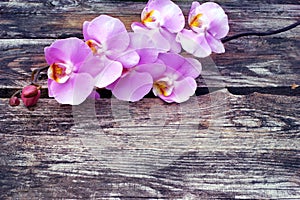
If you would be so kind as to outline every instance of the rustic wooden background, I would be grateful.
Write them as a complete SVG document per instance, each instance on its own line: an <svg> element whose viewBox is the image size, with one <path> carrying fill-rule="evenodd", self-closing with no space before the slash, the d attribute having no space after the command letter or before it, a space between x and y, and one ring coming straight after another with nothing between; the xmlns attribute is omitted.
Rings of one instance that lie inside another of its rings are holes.
<svg viewBox="0 0 300 200"><path fill-rule="evenodd" d="M23 106L11 107L7 103L11 94L29 83L32 70L46 65L42 48L51 44L55 39L75 36L82 38L81 31L82 23L101 14L108 14L121 19L129 30L131 22L139 20L140 13L147 1L63 0L1 0L0 5L0 154L0 199L150 199L300 199L300 89L291 85L300 85L300 27L287 32L267 37L246 37L226 43L226 53L202 60L204 64L202 76L198 80L197 96L182 104L167 104L152 96L135 103L120 102L104 91L104 98L96 102L88 101L79 106L60 105L54 100L47 97L47 88L44 81L43 97L32 111ZM298 0L219 0L218 3L224 8L230 19L230 35L237 33L256 30L261 31L280 28L296 22L300 17L300 5ZM176 1L187 15L192 0Z"/></svg>

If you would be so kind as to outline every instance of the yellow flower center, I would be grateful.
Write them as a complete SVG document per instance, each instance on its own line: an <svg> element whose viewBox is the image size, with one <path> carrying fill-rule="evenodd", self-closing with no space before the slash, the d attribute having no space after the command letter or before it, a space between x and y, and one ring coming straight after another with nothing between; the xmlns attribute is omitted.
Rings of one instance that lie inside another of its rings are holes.
<svg viewBox="0 0 300 200"><path fill-rule="evenodd" d="M167 82L163 81L156 81L153 85L153 87L155 95L162 95L167 97L167 96L171 95L172 91L173 88L168 86Z"/></svg>
<svg viewBox="0 0 300 200"><path fill-rule="evenodd" d="M201 17L204 15L200 13L198 14L192 18L192 19L189 24L191 28L192 27L199 27L200 28L202 26L203 22L201 21Z"/></svg>
<svg viewBox="0 0 300 200"><path fill-rule="evenodd" d="M94 40L90 39L91 40L86 41L86 43L90 48L92 50L93 54L101 54L103 50L102 45Z"/></svg>
<svg viewBox="0 0 300 200"><path fill-rule="evenodd" d="M144 24L148 22L154 22L156 20L154 16L155 12L155 10L151 10L150 12L146 13L146 14L142 20L142 24L143 22Z"/></svg>
<svg viewBox="0 0 300 200"><path fill-rule="evenodd" d="M68 80L70 76L69 76L72 72L72 67L69 66L69 65L62 63L54 63L49 67L48 72L48 77L53 80L57 82L58 83L64 83Z"/></svg>

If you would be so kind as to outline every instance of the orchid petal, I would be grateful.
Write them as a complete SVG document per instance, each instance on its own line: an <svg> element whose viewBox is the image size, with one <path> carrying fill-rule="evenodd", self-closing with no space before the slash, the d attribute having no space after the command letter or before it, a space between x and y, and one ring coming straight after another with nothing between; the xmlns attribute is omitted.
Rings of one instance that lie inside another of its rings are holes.
<svg viewBox="0 0 300 200"><path fill-rule="evenodd" d="M210 26L208 32L215 37L215 38L220 39L224 37L228 34L229 30L228 19L227 15L223 15L218 18L215 18L212 22L211 20Z"/></svg>
<svg viewBox="0 0 300 200"><path fill-rule="evenodd" d="M134 50L132 49L130 49L126 51L119 54L114 54L110 56L107 56L111 59L119 62L122 63L123 67L128 68L134 67L135 66L139 63L140 57L138 53Z"/></svg>
<svg viewBox="0 0 300 200"><path fill-rule="evenodd" d="M129 35L128 37L128 32L123 32L113 36L112 36L106 40L105 44L105 48L108 50L112 50L114 54L115 53L118 52L122 52L126 50L127 49L130 42ZM109 54L108 52L107 54Z"/></svg>
<svg viewBox="0 0 300 200"><path fill-rule="evenodd" d="M149 29L145 26L140 23L133 23L131 27L135 33L145 34L150 38L151 38L154 44L158 51L165 52L169 51L171 48L169 41L161 34L160 29Z"/></svg>
<svg viewBox="0 0 300 200"><path fill-rule="evenodd" d="M93 56L92 54L90 55L89 55L79 68L77 72L78 73L87 73L91 75L92 77L96 77L101 71L103 67L104 69L104 61L103 63L104 58L99 58L101 57Z"/></svg>
<svg viewBox="0 0 300 200"><path fill-rule="evenodd" d="M184 76L188 76L193 78L197 78L200 74L202 70L202 66L200 62L197 60L193 58L186 58L186 61L183 67L181 68L186 69L186 70L184 74Z"/></svg>
<svg viewBox="0 0 300 200"><path fill-rule="evenodd" d="M179 53L181 52L181 47L180 42L179 44L176 40L176 36L177 34L172 33L167 30L166 30L162 28L160 30L161 35L166 39L167 39L170 45L170 52Z"/></svg>
<svg viewBox="0 0 300 200"><path fill-rule="evenodd" d="M191 30L184 29L183 31L177 34L177 36L176 40L181 44L183 49L189 53L190 53L197 57L206 57L210 55L211 53L211 49L205 38L204 34L199 34L195 33Z"/></svg>
<svg viewBox="0 0 300 200"><path fill-rule="evenodd" d="M139 54L140 58L139 64L143 64L152 63L156 62L159 54L159 51L155 48L148 48L144 49L140 49L135 51Z"/></svg>
<svg viewBox="0 0 300 200"><path fill-rule="evenodd" d="M51 83L52 85L53 80L52 79L48 79L47 81L48 89L48 96L50 97L54 97L54 95L51 89L50 88ZM55 81L54 80L54 82L55 82Z"/></svg>
<svg viewBox="0 0 300 200"><path fill-rule="evenodd" d="M212 36L209 34L207 34L206 37L207 42L210 46L212 51L216 53L224 53L225 51L224 45L223 44L220 39L216 39Z"/></svg>
<svg viewBox="0 0 300 200"><path fill-rule="evenodd" d="M90 24L90 22L88 21L84 21L83 26L83 32L84 40L87 41L90 39L89 36L88 32L88 28Z"/></svg>
<svg viewBox="0 0 300 200"><path fill-rule="evenodd" d="M87 73L83 73L79 74L73 74L67 82L63 84L60 84L52 80L48 86L51 91L51 95L60 103L65 104L77 105L82 103L91 93L93 89L94 85L94 81L92 77L88 74Z"/></svg>
<svg viewBox="0 0 300 200"><path fill-rule="evenodd" d="M171 68L175 71L176 71L181 68L181 67L185 61L184 57L181 56L181 55L173 53L160 53L158 59L162 61L163 61L163 63L167 66L169 67L167 68Z"/></svg>
<svg viewBox="0 0 300 200"><path fill-rule="evenodd" d="M170 53L161 53L158 58L162 61L163 61L165 65L167 65L170 70L170 68L172 69L181 76L183 77L187 77L189 76L195 78L199 76L201 72L202 67L200 62L198 60L191 58L185 58L178 54Z"/></svg>
<svg viewBox="0 0 300 200"><path fill-rule="evenodd" d="M155 46L154 42L153 41L147 34L141 33L131 32L130 34L129 32L130 39L130 43L129 47L133 49L139 49L150 48L154 48Z"/></svg>
<svg viewBox="0 0 300 200"><path fill-rule="evenodd" d="M131 41L129 47L133 49L135 49L139 56L140 57L139 64L152 63L156 61L158 56L159 51L155 48L155 45L151 38L147 35L142 33L129 33L129 34Z"/></svg>
<svg viewBox="0 0 300 200"><path fill-rule="evenodd" d="M113 61L108 59L104 59L102 60L103 64L101 70L95 79L96 81L95 86L101 88L105 87L112 83L120 77L122 73L123 68L121 63L116 61Z"/></svg>
<svg viewBox="0 0 300 200"><path fill-rule="evenodd" d="M150 74L143 72L144 73L133 71L131 71L131 72L127 74L124 77L120 78L114 87L112 91L113 95L117 98L121 100L130 101L134 102L139 100L143 98L151 89L152 88L153 80Z"/></svg>
<svg viewBox="0 0 300 200"><path fill-rule="evenodd" d="M147 64L143 64L136 67L136 71L139 72L146 72L150 74L154 80L159 78L164 73L166 69L166 66L162 64L156 63L151 63Z"/></svg>
<svg viewBox="0 0 300 200"><path fill-rule="evenodd" d="M200 7L200 3L195 1L191 3L193 4L192 5L190 9L190 14L191 12L192 11L198 7L199 5Z"/></svg>

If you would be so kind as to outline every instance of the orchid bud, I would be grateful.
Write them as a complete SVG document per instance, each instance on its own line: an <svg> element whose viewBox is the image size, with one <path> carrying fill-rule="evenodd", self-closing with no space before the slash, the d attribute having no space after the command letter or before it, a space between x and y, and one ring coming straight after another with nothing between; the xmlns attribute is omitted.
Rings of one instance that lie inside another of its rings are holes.
<svg viewBox="0 0 300 200"><path fill-rule="evenodd" d="M34 85L29 85L25 87L24 87L22 91L22 95L26 98L29 98L34 97L38 95L38 91L39 91L37 87Z"/></svg>
<svg viewBox="0 0 300 200"><path fill-rule="evenodd" d="M34 106L37 102L40 96L40 88L34 85L27 85L29 86L25 86L22 91L21 98L25 106L28 107Z"/></svg>
<svg viewBox="0 0 300 200"><path fill-rule="evenodd" d="M18 106L20 103L20 99L19 101L18 97L14 96L10 98L9 102L10 106Z"/></svg>

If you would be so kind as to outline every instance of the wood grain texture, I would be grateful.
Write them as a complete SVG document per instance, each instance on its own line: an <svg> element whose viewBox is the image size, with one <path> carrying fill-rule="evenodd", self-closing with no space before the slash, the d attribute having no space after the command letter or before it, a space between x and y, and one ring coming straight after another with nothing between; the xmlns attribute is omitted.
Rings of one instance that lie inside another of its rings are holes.
<svg viewBox="0 0 300 200"><path fill-rule="evenodd" d="M254 94L245 96L230 95L225 89L199 97L195 97L183 104L166 104L158 99L145 99L136 103L121 102L115 99L105 99L95 102L89 101L80 106L62 106L53 100L43 99L32 112L23 107L15 108L7 106L7 99L1 99L1 147L0 156L1 160L0 199L16 199L41 198L45 199L62 198L81 198L85 199L106 198L116 198L127 199L131 198L202 199L300 199L300 156L299 152L300 140L299 126L300 102L298 97L289 97L273 95Z"/></svg>
<svg viewBox="0 0 300 200"><path fill-rule="evenodd" d="M300 199L300 88L290 89L293 83L300 85L299 35L300 31L299 27L287 32L267 37L248 37L225 43L226 53L200 60L203 64L203 72L197 80L198 86L197 94L206 94L191 98L188 102L181 104L167 104L156 98L147 98L135 103L122 102L112 98L105 98L95 102L90 100L79 106L60 105L53 99L47 98L46 75L42 75L43 94L37 106L30 110L23 106L15 107L8 106L8 97L16 91L29 83L32 70L46 65L43 53L43 49L57 39L75 36L82 38L81 29L83 21L92 19L101 14L107 14L122 19L129 31L131 22L138 21L146 1L96 0L1 0L0 5L0 199L196 199ZM287 26L300 18L300 8L298 0L219 0L218 3L224 8L230 19L230 35L247 31L263 31ZM188 13L192 0L176 1L182 9L184 14ZM233 93L246 95L234 95L229 92Z"/></svg>

